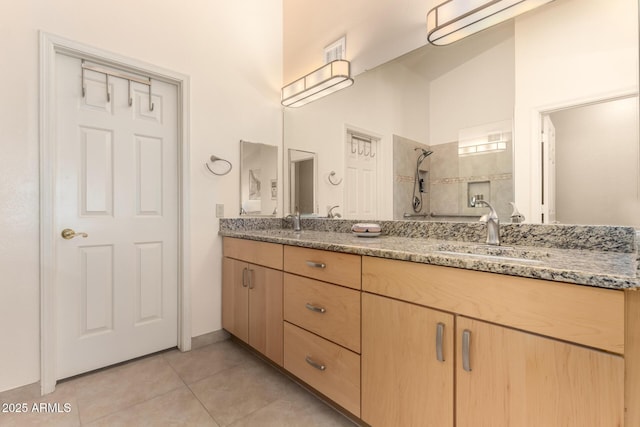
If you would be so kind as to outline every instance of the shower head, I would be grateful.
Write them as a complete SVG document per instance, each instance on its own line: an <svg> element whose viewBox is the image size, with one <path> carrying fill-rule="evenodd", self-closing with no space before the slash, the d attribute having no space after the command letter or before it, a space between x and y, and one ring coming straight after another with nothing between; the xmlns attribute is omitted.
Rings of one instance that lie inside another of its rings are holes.
<svg viewBox="0 0 640 427"><path fill-rule="evenodd" d="M434 153L433 152L422 148L416 148L413 150L421 152L420 153L417 162L419 164L430 155Z"/></svg>
<svg viewBox="0 0 640 427"><path fill-rule="evenodd" d="M432 151L426 150L422 148L416 148L413 150L417 151L421 151L421 156L427 157L433 153Z"/></svg>

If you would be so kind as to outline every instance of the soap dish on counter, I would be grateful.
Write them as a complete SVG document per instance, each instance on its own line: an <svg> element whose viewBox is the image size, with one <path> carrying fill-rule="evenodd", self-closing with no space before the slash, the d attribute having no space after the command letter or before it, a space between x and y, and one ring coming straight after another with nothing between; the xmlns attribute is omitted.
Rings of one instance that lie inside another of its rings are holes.
<svg viewBox="0 0 640 427"><path fill-rule="evenodd" d="M353 233L357 236L362 237L378 237L381 233L381 228L379 224L371 223L358 223L353 225L351 229Z"/></svg>

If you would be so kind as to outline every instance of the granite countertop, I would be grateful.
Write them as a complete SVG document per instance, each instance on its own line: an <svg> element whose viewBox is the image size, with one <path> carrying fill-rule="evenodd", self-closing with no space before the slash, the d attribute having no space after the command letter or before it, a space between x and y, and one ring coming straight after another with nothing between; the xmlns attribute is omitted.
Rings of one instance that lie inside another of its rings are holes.
<svg viewBox="0 0 640 427"><path fill-rule="evenodd" d="M482 244L483 240L471 241L462 241L428 238L419 238L385 234L375 237L359 237L349 232L342 232L308 229L298 232L283 228L261 228L220 226L220 235L318 249L400 260L480 271L614 289L639 288L637 251L629 251L573 249L538 246L526 246L507 243L497 247Z"/></svg>

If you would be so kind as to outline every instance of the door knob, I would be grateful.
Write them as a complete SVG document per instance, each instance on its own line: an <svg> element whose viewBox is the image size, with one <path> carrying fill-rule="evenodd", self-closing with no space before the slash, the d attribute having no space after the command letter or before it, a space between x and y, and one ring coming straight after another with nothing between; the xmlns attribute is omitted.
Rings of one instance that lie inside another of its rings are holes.
<svg viewBox="0 0 640 427"><path fill-rule="evenodd" d="M62 229L61 235L63 238L68 240L73 238L76 237L80 236L84 238L88 237L88 233L82 232L77 233L72 229L67 228L63 230Z"/></svg>

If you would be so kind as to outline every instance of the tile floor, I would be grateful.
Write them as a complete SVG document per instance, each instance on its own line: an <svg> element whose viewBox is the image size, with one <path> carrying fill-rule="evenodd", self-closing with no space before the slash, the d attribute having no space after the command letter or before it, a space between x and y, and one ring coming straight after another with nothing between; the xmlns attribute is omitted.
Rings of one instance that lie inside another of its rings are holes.
<svg viewBox="0 0 640 427"><path fill-rule="evenodd" d="M55 393L40 398L38 384L0 393L0 426L181 426L293 426L354 426L354 424L238 344L228 340L213 344L185 353L172 350L58 383ZM26 403L27 413L5 413L11 403ZM50 404L48 413L34 411L34 402L36 409ZM71 410L65 413L65 403ZM60 412L50 412L58 407Z"/></svg>

